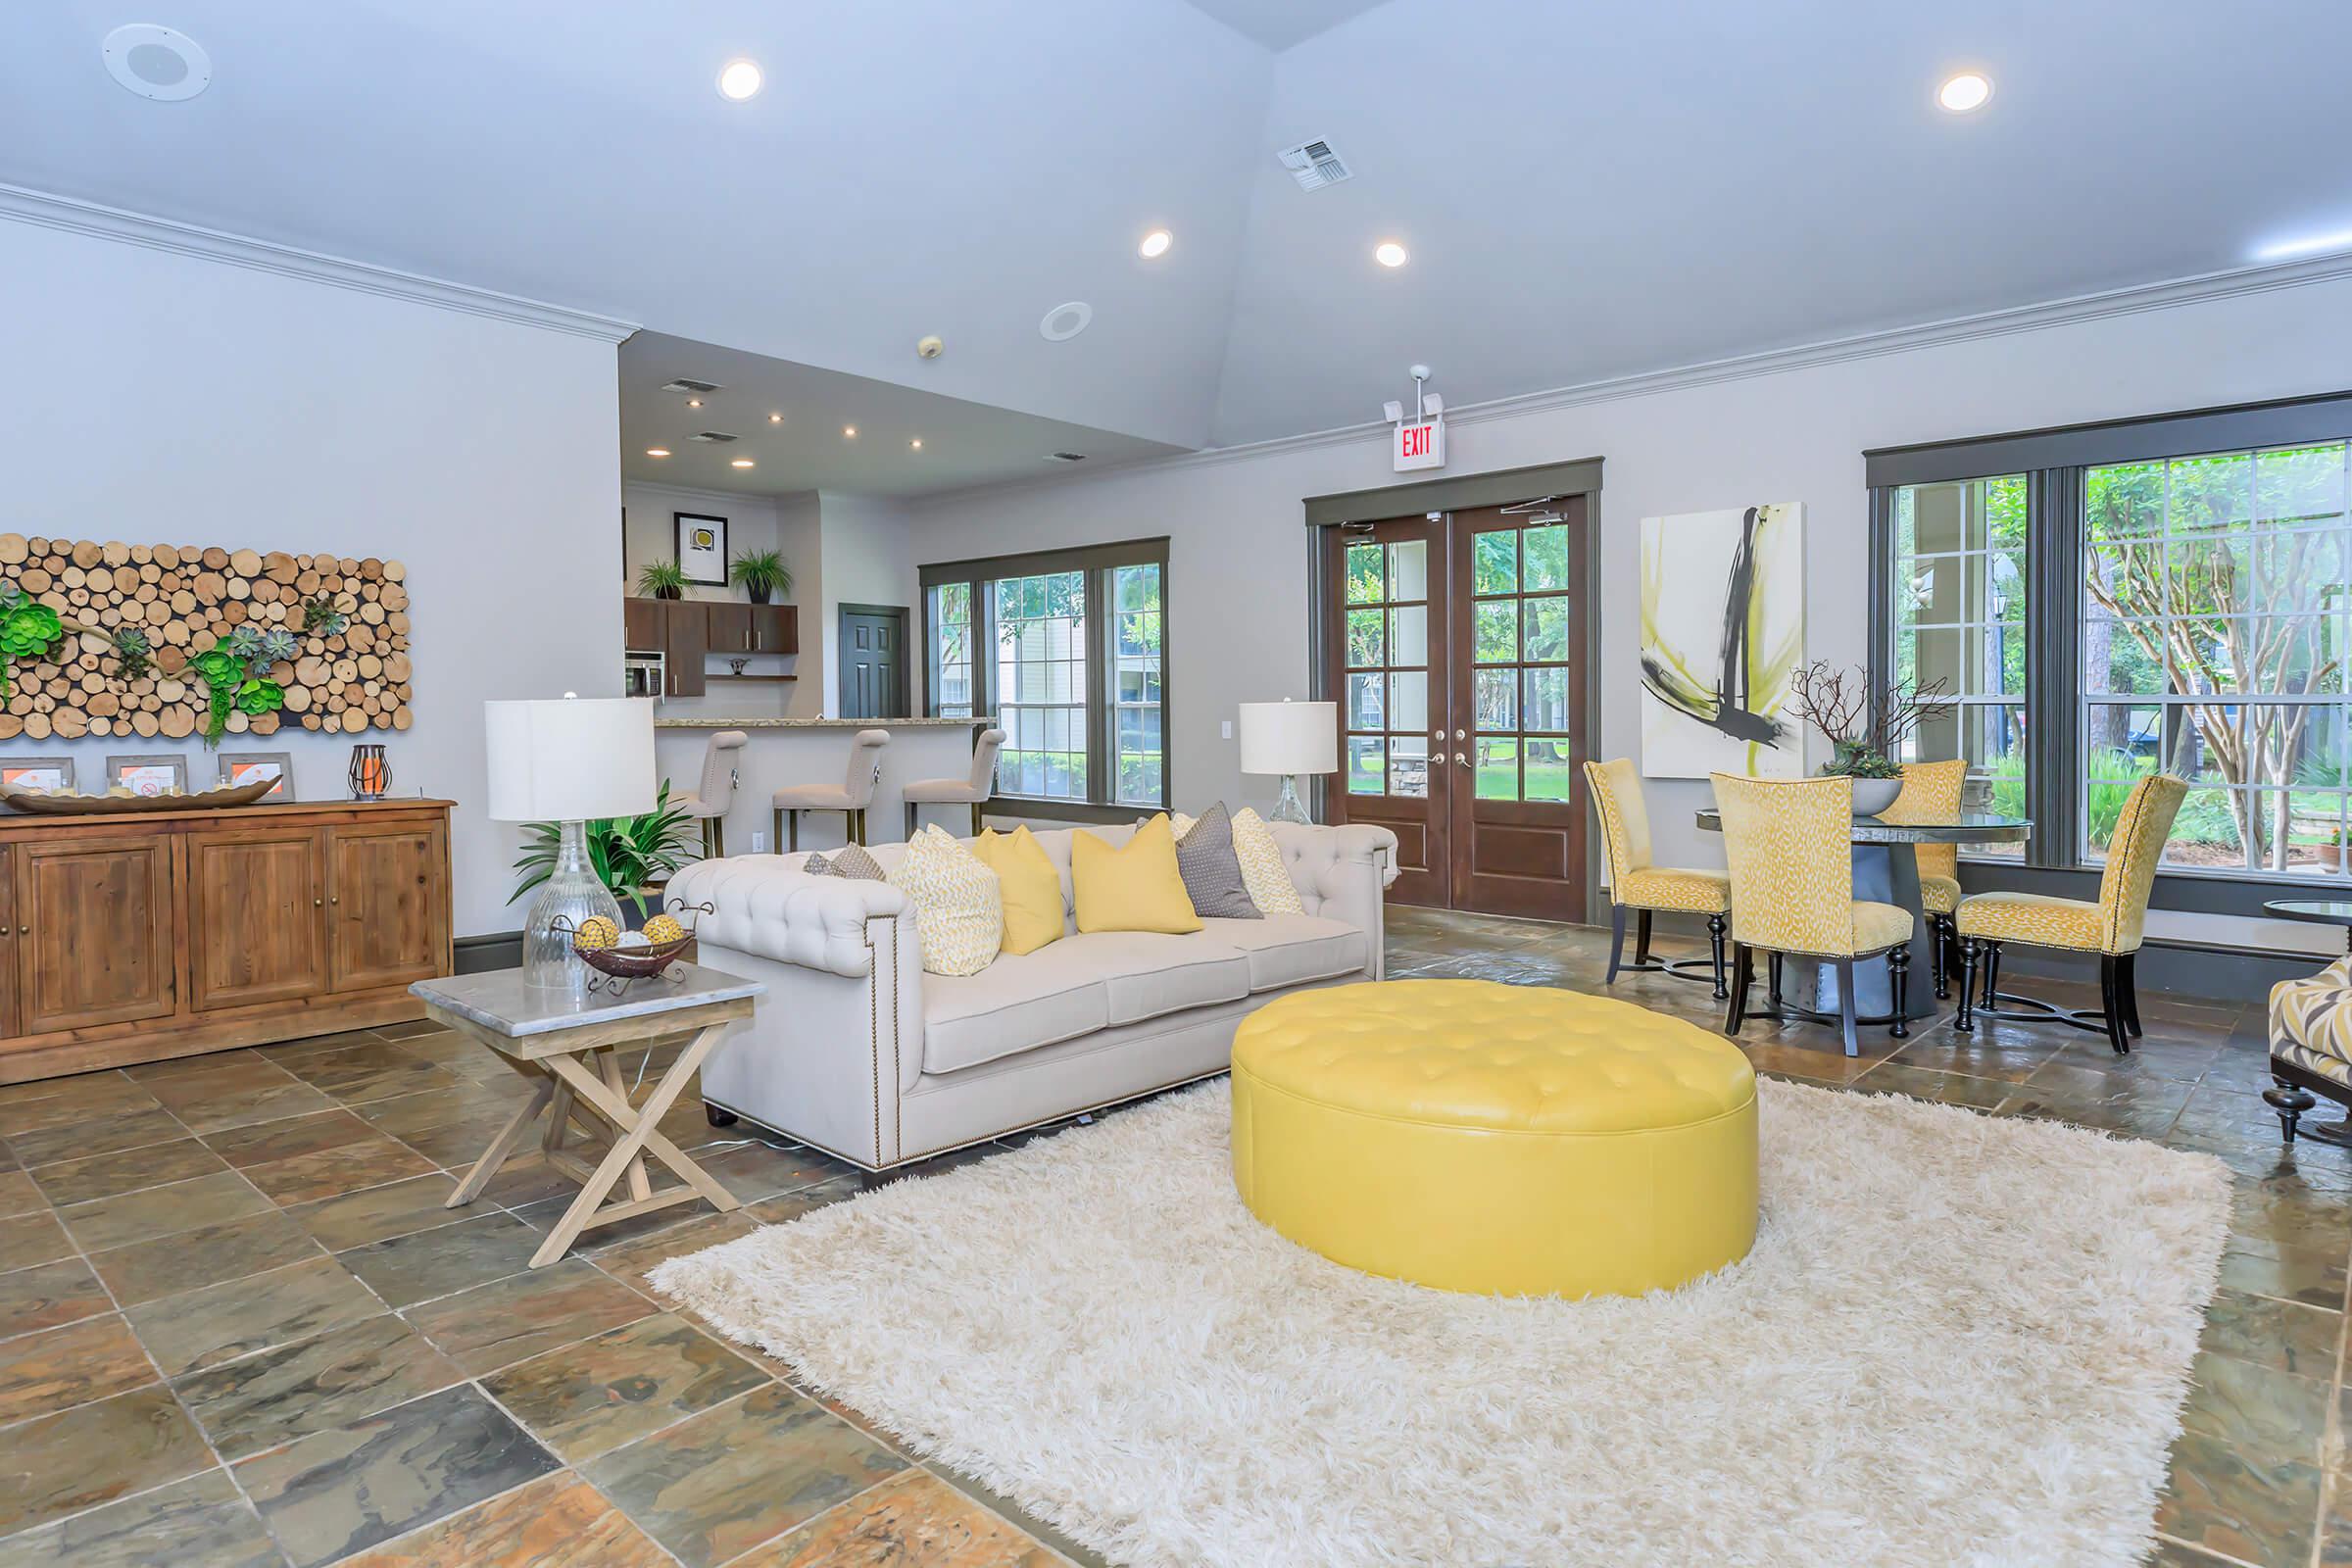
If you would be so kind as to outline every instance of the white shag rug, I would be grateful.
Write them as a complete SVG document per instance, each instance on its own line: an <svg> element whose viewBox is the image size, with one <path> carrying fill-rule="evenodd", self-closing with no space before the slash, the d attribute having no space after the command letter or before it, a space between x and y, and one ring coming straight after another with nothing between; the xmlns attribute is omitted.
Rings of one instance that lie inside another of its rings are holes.
<svg viewBox="0 0 2352 1568"><path fill-rule="evenodd" d="M1289 1243L1240 1203L1228 1167L1229 1089L1218 1081L937 1177L903 1182L662 1266L653 1283L731 1335L795 1364L808 1381L1122 1565L1251 1568L1649 1564L2131 1565L2143 1555L2228 1225L2228 1173L2219 1160L2060 1126L1763 1081L1763 1228L1748 1258L1673 1294L1581 1300L1463 1297L1360 1274Z"/></svg>

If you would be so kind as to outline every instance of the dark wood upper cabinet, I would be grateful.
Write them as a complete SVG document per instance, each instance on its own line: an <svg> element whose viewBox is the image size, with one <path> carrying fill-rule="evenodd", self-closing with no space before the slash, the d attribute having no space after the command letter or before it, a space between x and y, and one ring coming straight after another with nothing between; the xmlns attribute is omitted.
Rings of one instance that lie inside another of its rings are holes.
<svg viewBox="0 0 2352 1568"><path fill-rule="evenodd" d="M172 939L175 920L171 839L158 836L20 843L15 846L20 987L22 1032L31 1034L156 1018L172 1013L176 998Z"/></svg>
<svg viewBox="0 0 2352 1568"><path fill-rule="evenodd" d="M798 652L797 607L787 606L748 606L751 638L750 651L763 654L792 655Z"/></svg>
<svg viewBox="0 0 2352 1568"><path fill-rule="evenodd" d="M703 607L708 618L708 650L720 656L753 652L753 606L744 603L712 602Z"/></svg>
<svg viewBox="0 0 2352 1568"><path fill-rule="evenodd" d="M704 663L710 647L709 606L700 602L680 601L663 605L665 627L665 680L669 696L700 696L706 692Z"/></svg>
<svg viewBox="0 0 2352 1568"><path fill-rule="evenodd" d="M624 599L624 646L626 651L651 653L664 650L666 636L663 613L664 602L647 598L630 597Z"/></svg>
<svg viewBox="0 0 2352 1568"><path fill-rule="evenodd" d="M290 825L282 828L193 833L187 837L191 1005L198 1010L294 999L314 995L326 986L325 868L320 836L315 827Z"/></svg>
<svg viewBox="0 0 2352 1568"><path fill-rule="evenodd" d="M330 980L337 991L402 984L439 975L450 945L449 910L444 882L447 864L446 828L439 821L334 826L326 829Z"/></svg>

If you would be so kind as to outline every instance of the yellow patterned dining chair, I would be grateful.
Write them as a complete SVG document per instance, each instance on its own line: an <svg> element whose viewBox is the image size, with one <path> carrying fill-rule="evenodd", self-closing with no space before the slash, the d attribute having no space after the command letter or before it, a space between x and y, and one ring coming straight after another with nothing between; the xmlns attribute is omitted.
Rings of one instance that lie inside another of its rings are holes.
<svg viewBox="0 0 2352 1568"><path fill-rule="evenodd" d="M1711 943L1713 996L1726 998L1725 951L1726 919L1731 906L1728 877L1717 871L1654 865L1646 809L1637 769L1629 759L1584 763L1592 801L1600 822L1612 914L1612 937L1606 983L1613 983L1621 969L1666 973L1685 979L1708 978L1684 968L1696 959L1653 960L1650 952L1653 910L1705 914ZM1632 964L1621 962L1629 909L1637 914L1636 952Z"/></svg>
<svg viewBox="0 0 2352 1568"><path fill-rule="evenodd" d="M1729 863L1732 903L1733 974L1725 1033L1736 1035L1744 1021L1755 952L1783 955L1816 959L1836 968L1844 1054L1859 1055L1853 985L1856 960L1885 955L1893 995L1889 1034L1906 1038L1907 973L1915 918L1904 907L1852 898L1852 780L1844 775L1795 780L1758 780L1718 773L1711 776Z"/></svg>
<svg viewBox="0 0 2352 1568"><path fill-rule="evenodd" d="M1958 952L1953 919L1962 893L1958 878L1958 846L1949 844L1925 844L1913 846L1923 908L1928 922L1929 955L1936 997L1949 997L1948 975ZM1899 825L1947 824L1959 819L1969 763L1964 759L1940 761L1904 763L1902 767L1903 787L1894 804L1879 814L1881 820Z"/></svg>
<svg viewBox="0 0 2352 1568"><path fill-rule="evenodd" d="M2298 1133L2300 1117L2316 1105L2315 1093L2352 1108L2352 956L2346 956L2311 977L2279 981L2270 990L2268 1006L2271 1069L2276 1085L2262 1096L2280 1118L2282 1140L2291 1146ZM2300 1129L2305 1136L2341 1147L2352 1142L2352 1118L2329 1125Z"/></svg>
<svg viewBox="0 0 2352 1568"><path fill-rule="evenodd" d="M2130 1040L2141 1033L2136 1007L2134 967L2157 865L2188 785L2182 779L2157 773L2138 780L2126 801L2113 833L2096 902L2019 892L1994 892L1963 898L1954 918L1962 944L1963 985L1954 1028L1970 1033L1978 1011L1999 1016L2041 1016L2105 1034L2116 1054L2130 1054ZM1997 989L2002 949L2011 944L2098 956L2102 1004L2097 1015ZM1984 973L1982 1002L1975 1000L1979 969Z"/></svg>

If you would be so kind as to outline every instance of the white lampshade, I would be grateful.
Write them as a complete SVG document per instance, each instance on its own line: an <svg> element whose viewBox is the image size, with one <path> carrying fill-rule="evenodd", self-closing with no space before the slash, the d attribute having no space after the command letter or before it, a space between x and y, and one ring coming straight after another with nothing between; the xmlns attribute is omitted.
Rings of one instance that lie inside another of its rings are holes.
<svg viewBox="0 0 2352 1568"><path fill-rule="evenodd" d="M1252 774L1324 774L1338 770L1337 704L1329 702L1283 702L1275 703L1247 703L1239 705L1240 770Z"/></svg>
<svg viewBox="0 0 2352 1568"><path fill-rule="evenodd" d="M657 773L652 702L647 699L559 699L485 702L489 817L503 821L572 821L641 813L655 805Z"/></svg>

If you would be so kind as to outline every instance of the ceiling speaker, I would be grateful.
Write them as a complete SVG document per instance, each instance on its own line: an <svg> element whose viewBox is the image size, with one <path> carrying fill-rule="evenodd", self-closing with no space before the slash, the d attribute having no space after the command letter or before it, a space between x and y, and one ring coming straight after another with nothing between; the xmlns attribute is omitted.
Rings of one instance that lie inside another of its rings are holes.
<svg viewBox="0 0 2352 1568"><path fill-rule="evenodd" d="M148 24L132 24L118 27L107 35L101 47L105 66L114 79L127 90L152 101L176 102L192 98L207 89L213 74L208 53L192 39L169 27Z"/></svg>

